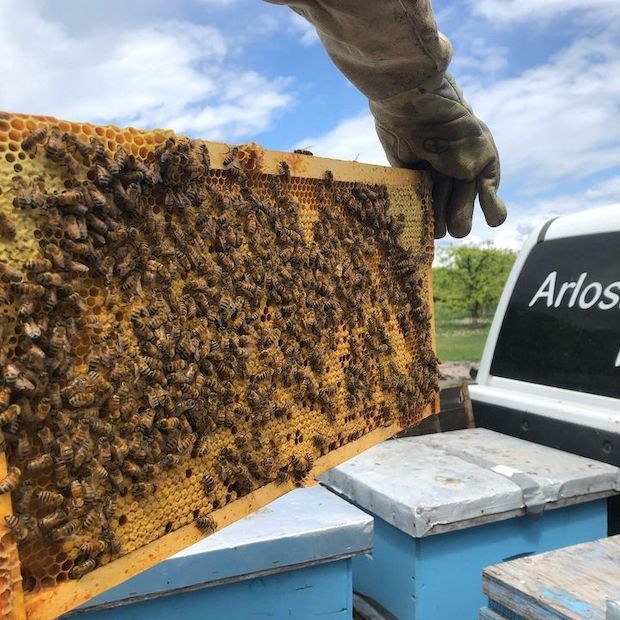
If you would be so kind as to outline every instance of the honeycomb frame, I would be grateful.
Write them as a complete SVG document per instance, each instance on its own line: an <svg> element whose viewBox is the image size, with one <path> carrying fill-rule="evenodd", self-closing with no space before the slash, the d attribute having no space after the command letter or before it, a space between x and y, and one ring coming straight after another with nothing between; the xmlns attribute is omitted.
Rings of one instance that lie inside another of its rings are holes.
<svg viewBox="0 0 620 620"><path fill-rule="evenodd" d="M345 391L339 384L349 380L341 368L347 368L356 345L369 335L369 316L378 316L376 298L363 303L358 325L341 328L330 346L318 341L326 351L326 370L308 371L310 392L314 376L326 377L325 384L338 387L334 414L326 415L314 397L296 402L287 389L279 387L268 395L287 410L281 419L266 422L276 448L274 472L262 475L247 488L221 483L215 475L216 456L236 448L245 455L244 423L218 422L209 439L210 465L196 461L196 455L184 454L181 462L169 472L159 473L153 497L120 496L120 515L114 515L123 553L97 561L97 567L76 580L66 577L77 563L79 543L90 540L79 533L60 543L28 543L19 551L27 591L23 597L20 578L15 575L15 545L0 548L0 558L12 556L11 612L19 618L24 597L28 618L53 618L201 539L206 533L195 526L195 517L208 518L207 529L214 531L246 515L298 485L437 411L437 392L428 389L424 400L404 410L383 389L369 392L364 403L344 401ZM263 203L292 205L302 244L320 244L321 225L327 214L316 206L324 203L343 220L347 220L345 199L355 206L384 191L388 219L402 216L401 245L415 253L425 327L423 342L403 333L389 300L384 304L389 350L371 355L392 359L394 372L407 373L422 349L426 359L434 359L431 280L433 237L429 183L424 173L325 159L301 154L266 151L254 144L235 147L204 141L190 141L208 152L208 185L215 188L205 199L207 210L217 208L230 191L246 187L246 199ZM0 239L4 265L41 258L41 248L47 247L42 220L51 216L13 208L21 187L31 191L44 181L46 194L65 196L77 182L94 182L93 167L80 164L79 153L71 149L60 157L49 147L50 135L76 134L83 142L96 137L111 160L121 147L139 161L148 162L170 141L179 140L171 154L186 157L185 143L168 130L143 131L60 121L52 118L0 113L0 214L17 223L16 237ZM104 283L104 275L88 276L86 303L88 313L108 317L102 330L95 328L88 341L71 343L77 353L72 369L86 372L89 357L101 331L130 332L129 313L122 311L123 305L136 305L135 299L113 291L114 299L109 300L111 285ZM396 278L393 267L383 268L381 250L375 248L367 276L375 289L382 290ZM34 576L44 545L56 548L50 562L64 579ZM157 194L149 204L155 216L176 222L177 213ZM208 501L194 497L203 488L205 474L213 473L218 500ZM259 320L274 330L276 303L268 302ZM17 462L18 441L12 440L2 458L5 468ZM22 149L23 139L44 127L48 135L29 149ZM0 495L0 517L11 514L9 494ZM1 319L14 322L18 298L14 298ZM3 520L0 524L0 545L13 538ZM149 522L170 512L175 514L153 528ZM388 401L399 413L387 415L383 408ZM377 369L371 363L366 369L377 383ZM218 323L212 330L226 332L231 326ZM15 287L4 269L5 288ZM326 446L316 444L315 437L326 437ZM262 369L255 359L249 366L255 371ZM285 355L281 355L273 364L283 366ZM48 475L42 488L53 489ZM25 334L10 337L20 343ZM256 447L256 459L266 454ZM364 347L361 358L372 357ZM356 224L350 230L369 230ZM179 183L193 183L184 176ZM243 466L246 472L253 455ZM306 458L302 467L295 464Z"/></svg>

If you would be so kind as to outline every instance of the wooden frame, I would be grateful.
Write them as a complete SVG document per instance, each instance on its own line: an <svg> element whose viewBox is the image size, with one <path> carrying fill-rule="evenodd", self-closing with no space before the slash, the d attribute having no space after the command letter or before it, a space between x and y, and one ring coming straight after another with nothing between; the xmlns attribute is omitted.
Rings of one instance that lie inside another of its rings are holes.
<svg viewBox="0 0 620 620"><path fill-rule="evenodd" d="M13 542L4 549L0 548L11 571L11 598L6 617L21 620L25 618L43 620L56 617L82 604L94 596L115 586L203 538L204 534L191 523L167 534L95 570L78 580L59 583L54 587L23 594L17 549ZM241 146L257 158L257 171L269 174L279 174L281 162L287 163L293 176L314 179L323 179L326 170L331 170L335 181L381 184L391 187L413 186L430 202L430 182L425 172L389 168L290 153L264 150L256 144ZM282 484L270 483L211 513L219 529L244 517L295 487L291 481ZM356 440L332 451L316 460L309 479L346 460L403 430L399 422L376 429ZM212 168L221 169L230 150L229 145L207 142ZM9 494L0 497L0 537L4 531L3 539L10 538L3 517L12 513ZM428 228L431 238L426 240L424 247L425 257L432 256L432 224ZM424 411L423 417L439 411L439 396ZM153 133L158 141L164 141L172 132L157 130ZM430 307L432 313L432 287L429 258L428 291ZM0 459L0 475L6 474L6 461L4 453ZM38 117L42 120L60 123L63 131L71 130L71 122L63 129L63 121ZM0 113L0 121L20 116ZM434 320L432 321L432 343L435 348Z"/></svg>

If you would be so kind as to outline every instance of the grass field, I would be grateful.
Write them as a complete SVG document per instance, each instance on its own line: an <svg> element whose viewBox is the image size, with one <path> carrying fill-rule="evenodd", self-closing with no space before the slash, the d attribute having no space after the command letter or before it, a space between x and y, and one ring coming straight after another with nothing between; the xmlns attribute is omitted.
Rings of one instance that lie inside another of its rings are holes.
<svg viewBox="0 0 620 620"><path fill-rule="evenodd" d="M444 318L437 316L436 324L438 356L443 362L452 361L479 361L481 357L491 323L491 319L482 319L478 325L471 325L469 319L463 318Z"/></svg>

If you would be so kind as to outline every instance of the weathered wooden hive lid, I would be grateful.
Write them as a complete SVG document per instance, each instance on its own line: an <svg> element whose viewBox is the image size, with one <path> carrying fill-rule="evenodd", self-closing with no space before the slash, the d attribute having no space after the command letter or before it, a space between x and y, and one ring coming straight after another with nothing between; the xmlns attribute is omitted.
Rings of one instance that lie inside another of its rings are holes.
<svg viewBox="0 0 620 620"><path fill-rule="evenodd" d="M478 428L388 441L374 447L322 475L320 479L327 487L413 537L421 537L473 526L587 501L612 494L620 488L620 468L484 429Z"/></svg>

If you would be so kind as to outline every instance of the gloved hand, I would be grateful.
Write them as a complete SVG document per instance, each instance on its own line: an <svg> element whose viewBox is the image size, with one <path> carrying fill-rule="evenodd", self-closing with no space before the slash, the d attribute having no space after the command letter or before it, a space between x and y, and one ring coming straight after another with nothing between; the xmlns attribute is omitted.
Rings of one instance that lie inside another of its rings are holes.
<svg viewBox="0 0 620 620"><path fill-rule="evenodd" d="M506 218L506 208L497 194L500 178L499 156L491 133L487 126L474 115L472 109L463 98L461 91L449 75L445 75L439 88L429 91L423 88L406 93L407 104L400 103L394 114L393 101L370 102L379 137L390 163L398 167L419 167L425 161L430 164L433 181L433 205L435 217L435 237L440 238L446 235L446 227L452 237L464 237L471 231L474 203L477 194L488 225L499 226Z"/></svg>
<svg viewBox="0 0 620 620"><path fill-rule="evenodd" d="M330 57L347 77L368 97L380 139L392 166L415 168L430 164L434 183L435 238L443 237L447 230L453 237L465 237L471 230L474 202L478 194L488 225L497 227L506 219L506 208L497 194L500 177L498 153L489 129L474 114L451 77L445 73L452 54L450 43L437 29L429 0L267 0L276 3L289 5L314 25Z"/></svg>

